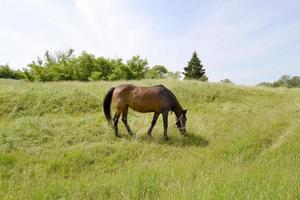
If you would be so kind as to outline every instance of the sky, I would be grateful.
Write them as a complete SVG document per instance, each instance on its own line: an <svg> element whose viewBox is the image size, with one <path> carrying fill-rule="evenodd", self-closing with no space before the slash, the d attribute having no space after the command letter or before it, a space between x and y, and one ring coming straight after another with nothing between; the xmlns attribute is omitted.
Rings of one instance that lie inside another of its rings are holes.
<svg viewBox="0 0 300 200"><path fill-rule="evenodd" d="M205 69L210 81L217 82L226 78L238 84L249 85L254 85L264 81L273 82L285 74L293 76L300 76L300 0L216 0L212 1L204 0L150 0L64 0L0 0L0 64L8 64L15 69L21 69L48 50L52 52L74 48L77 55L84 51L100 56L112 58L121 58L125 61L136 55L146 58L151 66L158 64L166 66L170 71L183 71L191 57L193 52L196 51Z"/></svg>

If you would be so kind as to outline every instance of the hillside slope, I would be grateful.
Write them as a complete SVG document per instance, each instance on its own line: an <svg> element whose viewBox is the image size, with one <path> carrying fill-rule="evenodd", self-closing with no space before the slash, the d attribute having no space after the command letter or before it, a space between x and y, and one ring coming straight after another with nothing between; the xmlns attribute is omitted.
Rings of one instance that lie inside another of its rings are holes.
<svg viewBox="0 0 300 200"><path fill-rule="evenodd" d="M123 82L92 82L86 83L76 82L38 83L7 80L0 80L0 199L100 199L163 199L300 199L300 90L296 89L245 87L232 85L204 83L193 81L158 80L154 81L136 81L131 83L146 86L163 84L175 93L183 107L188 109L187 124L188 137L182 137L173 126L175 115L171 114L169 122L169 131L170 141L164 142L162 138L162 121L161 116L153 131L153 140L147 139L146 134L152 118L152 113L144 114L130 111L128 117L129 124L136 135L135 139L128 136L122 123L119 124L122 139L115 139L113 132L106 122L102 110L102 100L108 89Z"/></svg>

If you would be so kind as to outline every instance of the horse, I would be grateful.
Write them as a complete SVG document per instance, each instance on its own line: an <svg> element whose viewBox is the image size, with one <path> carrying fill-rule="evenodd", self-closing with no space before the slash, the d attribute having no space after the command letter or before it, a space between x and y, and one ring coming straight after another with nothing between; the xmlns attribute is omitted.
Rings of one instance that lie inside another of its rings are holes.
<svg viewBox="0 0 300 200"><path fill-rule="evenodd" d="M152 130L155 125L158 118L161 113L163 117L163 123L164 127L163 138L168 141L167 128L168 130L168 117L169 111L174 112L177 118L176 121L176 126L182 135L185 135L186 131L186 123L187 119L186 116L187 110L182 108L175 95L168 89L162 85L158 85L150 87L145 87L137 86L130 84L122 84L124 85L119 85L110 89L104 98L103 104L103 108L106 119L110 125L114 128L115 136L120 137L118 130L118 124L119 118L122 114L122 120L127 130L129 135L134 135L128 124L127 120L128 108L129 108L142 113L155 112L152 120L151 125L147 133L150 138L152 138ZM115 114L112 120L110 107L112 101L115 109Z"/></svg>

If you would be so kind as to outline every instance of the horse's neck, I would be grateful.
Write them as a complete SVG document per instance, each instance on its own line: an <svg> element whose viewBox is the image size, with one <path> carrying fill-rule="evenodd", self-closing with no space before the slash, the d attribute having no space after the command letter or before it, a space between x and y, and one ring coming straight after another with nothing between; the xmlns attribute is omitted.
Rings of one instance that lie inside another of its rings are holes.
<svg viewBox="0 0 300 200"><path fill-rule="evenodd" d="M180 115L182 114L182 108L178 102L174 107L173 110L177 118L181 116Z"/></svg>
<svg viewBox="0 0 300 200"><path fill-rule="evenodd" d="M176 97L171 91L167 89L166 91L168 91L171 97L171 102L173 103L173 107L172 109L174 112L177 118L180 117L181 113L182 115L182 108Z"/></svg>

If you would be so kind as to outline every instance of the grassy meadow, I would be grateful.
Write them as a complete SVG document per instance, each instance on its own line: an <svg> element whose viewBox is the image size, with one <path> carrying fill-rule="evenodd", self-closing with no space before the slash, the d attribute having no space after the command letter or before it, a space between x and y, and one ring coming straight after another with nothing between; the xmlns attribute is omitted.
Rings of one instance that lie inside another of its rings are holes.
<svg viewBox="0 0 300 200"><path fill-rule="evenodd" d="M152 113L146 114L130 111L128 115L128 121L131 128L136 133L136 137L129 137L121 120L119 124L121 139L114 138L113 130L107 125L102 110L102 100L108 89L124 82L55 82L47 83L6 80L0 80L0 199L209 199L300 199L300 89L247 87L228 84L206 83L194 81L154 80L132 81L131 83L146 86L163 84L175 94L183 107L188 109L187 131L189 136L183 138L174 126L175 114L169 116L169 141L162 141L163 128L161 115L153 131L153 139L149 140L146 135L152 119Z"/></svg>

